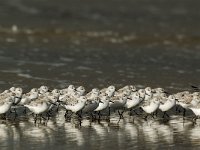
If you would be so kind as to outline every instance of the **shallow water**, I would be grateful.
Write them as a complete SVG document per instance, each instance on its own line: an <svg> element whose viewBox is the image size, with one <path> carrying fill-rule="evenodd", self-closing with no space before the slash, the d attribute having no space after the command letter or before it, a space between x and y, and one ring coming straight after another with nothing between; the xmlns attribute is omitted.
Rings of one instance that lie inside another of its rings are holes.
<svg viewBox="0 0 200 150"><path fill-rule="evenodd" d="M194 0L175 0L171 1L165 0L157 0L153 1L141 0L85 0L84 3L80 0L61 0L57 1L51 0L8 0L0 2L0 90L8 89L12 86L21 86L26 92L34 87L38 87L44 84L52 88L63 88L70 84L85 86L88 91L95 87L102 88L112 84L118 87L124 86L128 84L133 84L140 88L147 86L156 87L162 87L171 92L176 92L186 90L192 91L189 85L195 85L199 86L200 80L200 33L198 30L200 23L199 2ZM143 149L155 149L166 148L171 149L194 148L199 148L199 125L192 125L191 121L187 121L183 124L181 118L175 116L172 120L167 123L156 121L145 122L139 119L133 123L131 119L126 119L117 124L118 118L114 116L117 119L111 120L111 125L104 121L100 124L94 123L80 127L74 127L71 123L63 122L63 120L52 120L48 122L47 126L40 125L35 127L33 120L16 122L14 121L3 122L0 126L1 134L0 149L51 149L60 148L64 149L68 148L84 149L88 148L93 149L130 149L134 148Z"/></svg>
<svg viewBox="0 0 200 150"><path fill-rule="evenodd" d="M190 119L184 120L179 115L175 115L171 116L170 120L166 121L158 118L154 119L148 118L147 122L140 116L135 115L133 116L129 116L125 115L123 119L119 120L119 117L115 115L115 114L111 116L110 122L103 120L100 122L93 122L83 118L81 126L80 126L73 121L69 122L64 121L65 119L61 110L61 113L47 122L47 125L38 122L35 124L32 118L28 119L23 119L12 121L2 121L0 125L0 133L1 140L0 144L2 150L7 149L79 149L108 149L112 148L119 149L158 149L162 148L169 149L179 149L186 148L184 149L192 148L194 149L199 148L200 145L199 140L200 124L199 120L195 126Z"/></svg>

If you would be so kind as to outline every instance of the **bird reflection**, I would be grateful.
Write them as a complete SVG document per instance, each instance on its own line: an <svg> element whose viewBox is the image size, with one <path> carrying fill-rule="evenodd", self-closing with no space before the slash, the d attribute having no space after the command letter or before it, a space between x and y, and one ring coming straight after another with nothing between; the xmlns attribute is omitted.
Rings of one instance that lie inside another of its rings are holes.
<svg viewBox="0 0 200 150"><path fill-rule="evenodd" d="M200 145L199 141L200 137L200 133L199 135L200 131L200 126L194 126L194 128L193 126L189 132L189 135L188 136L191 142L192 143L198 145Z"/></svg>
<svg viewBox="0 0 200 150"><path fill-rule="evenodd" d="M157 127L159 136L159 140L160 138L161 140L167 142L165 143L172 144L174 142L173 131L172 127L171 129L169 125L161 124L160 123Z"/></svg>
<svg viewBox="0 0 200 150"><path fill-rule="evenodd" d="M137 124L129 123L129 122L124 125L124 126L126 134L129 135L132 140L137 140L138 136L138 125Z"/></svg>
<svg viewBox="0 0 200 150"><path fill-rule="evenodd" d="M95 129L96 133L100 138L102 141L103 139L106 135L108 133L108 129L107 124L106 122L102 122L100 123L96 123L92 124L92 128Z"/></svg>
<svg viewBox="0 0 200 150"><path fill-rule="evenodd" d="M0 138L1 140L0 141L1 149L5 149L3 148L4 146L6 150L6 147L9 147L10 140L13 140L9 138L11 138L10 133L11 135L11 130L9 126L5 124L0 124Z"/></svg>
<svg viewBox="0 0 200 150"><path fill-rule="evenodd" d="M64 126L66 134L66 138L70 140L71 141L75 141L78 146L82 146L84 144L84 140L82 132L81 133L80 128L77 128L73 127L71 123L65 123Z"/></svg>
<svg viewBox="0 0 200 150"><path fill-rule="evenodd" d="M139 146L143 146L143 148L151 147L152 149L156 149L160 146L167 145L174 145L178 142L188 142L195 145L199 145L200 136L198 133L200 132L200 128L199 124L194 125L190 120L185 120L183 124L183 119L177 118L176 117L167 122L164 122L160 120L150 119L147 121L143 120L139 117L134 117L134 123L132 118L121 119L119 123L117 121L118 117L115 117L109 122L103 120L100 122L91 122L90 120L84 119L82 121L82 126L77 126L69 122L64 122L56 119L52 119L48 121L47 125L39 124L35 125L32 121L20 121L14 124L10 121L5 121L0 124L0 145L2 150L4 150L4 147L10 149L16 148L20 148L22 142L28 149L31 145L35 148L45 149L50 146L54 148L58 147L62 142L61 148L66 147L72 148L75 145L81 148L87 147L88 143L91 146L98 146L98 148L103 149L106 147L114 147L120 149L129 147L133 147L138 148Z"/></svg>
<svg viewBox="0 0 200 150"><path fill-rule="evenodd" d="M143 123L141 127L142 133L143 131L145 141L148 143L157 143L159 138L157 137L159 137L158 134L158 130L156 125L152 124L150 125L146 123Z"/></svg>
<svg viewBox="0 0 200 150"><path fill-rule="evenodd" d="M54 130L51 129L54 128L54 127L50 121L48 126L41 125L37 126L36 127L34 123L28 122L20 122L18 128L19 131L21 135L21 140L26 141L32 141L28 144L38 145L40 148L44 148L48 146L48 143L53 143L51 142L55 141L54 136Z"/></svg>

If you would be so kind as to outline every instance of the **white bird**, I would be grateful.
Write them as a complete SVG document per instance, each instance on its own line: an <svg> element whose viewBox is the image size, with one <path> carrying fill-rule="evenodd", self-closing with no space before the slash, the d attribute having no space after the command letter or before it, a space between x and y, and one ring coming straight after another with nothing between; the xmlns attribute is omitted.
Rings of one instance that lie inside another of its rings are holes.
<svg viewBox="0 0 200 150"><path fill-rule="evenodd" d="M161 97L159 109L163 112L164 112L163 117L163 119L166 114L168 117L170 116L166 113L166 112L172 108L176 105L176 99L174 95L171 95L168 97L164 95L161 96Z"/></svg>
<svg viewBox="0 0 200 150"><path fill-rule="evenodd" d="M49 97L47 97L44 95L41 96L39 96L36 100L32 101L28 104L24 105L26 107L32 112L35 114L35 119L34 117L35 123L36 123L38 115L40 116L40 120L41 122L42 114L47 112L48 111L51 104L51 103L48 98Z"/></svg>
<svg viewBox="0 0 200 150"><path fill-rule="evenodd" d="M97 98L100 94L100 92L98 88L94 88L90 91L92 92L90 92L85 95L87 99L92 99Z"/></svg>
<svg viewBox="0 0 200 150"><path fill-rule="evenodd" d="M81 117L81 114L78 114L84 107L86 103L87 100L85 96L81 96L78 98L74 98L68 99L65 103L64 105L63 103L64 108L67 110L65 116L66 119L68 111L72 111L70 112L75 113L80 117Z"/></svg>
<svg viewBox="0 0 200 150"><path fill-rule="evenodd" d="M80 87L76 88L76 92L81 96L83 96L84 95L86 90L85 89L83 86L78 86Z"/></svg>
<svg viewBox="0 0 200 150"><path fill-rule="evenodd" d="M101 103L99 103L98 107L93 111L99 112L105 109L109 106L109 103L110 99L107 94L103 94L105 95L101 95L100 98L99 96Z"/></svg>
<svg viewBox="0 0 200 150"><path fill-rule="evenodd" d="M139 94L140 93L137 92L133 93L130 97L129 99L128 97L126 104L123 106L127 109L131 109L137 106L138 104L139 106L139 103L144 99L141 99Z"/></svg>
<svg viewBox="0 0 200 150"><path fill-rule="evenodd" d="M36 99L37 97L38 99L39 93L37 88L33 88L32 90L31 88L31 91L27 93L22 95L22 98L20 102L18 103L21 105L27 104L31 102L31 101Z"/></svg>
<svg viewBox="0 0 200 150"><path fill-rule="evenodd" d="M10 109L12 105L14 98L14 93L11 97L10 95L6 97L7 96L1 96L0 99L0 114L2 114L6 115L6 114ZM6 117L5 115L4 117Z"/></svg>
<svg viewBox="0 0 200 150"><path fill-rule="evenodd" d="M103 88L105 89L100 90L100 94L104 93L108 94L109 98L110 97L114 96L115 92L115 86L112 85L107 88ZM110 95L111 94L113 95Z"/></svg>
<svg viewBox="0 0 200 150"><path fill-rule="evenodd" d="M193 119L195 122L197 118L200 117L200 97L199 96L195 96L194 100L193 98L193 102L189 107L189 109L193 111L192 112L196 115L195 116Z"/></svg>
<svg viewBox="0 0 200 150"><path fill-rule="evenodd" d="M152 89L150 87L146 87L145 90L145 96L144 100L146 101L151 100L153 96Z"/></svg>
<svg viewBox="0 0 200 150"><path fill-rule="evenodd" d="M23 92L22 88L16 88L14 92L12 92L16 95L15 96L14 100L13 105L17 105L21 100L23 93Z"/></svg>
<svg viewBox="0 0 200 150"><path fill-rule="evenodd" d="M40 96L34 101L32 101L28 104L23 105L29 109L29 110L35 114L41 114L47 111L48 110L51 103L49 102L47 97L45 96Z"/></svg>
<svg viewBox="0 0 200 150"><path fill-rule="evenodd" d="M41 95L49 91L49 88L46 86L42 85L39 89L38 87L39 95Z"/></svg>
<svg viewBox="0 0 200 150"><path fill-rule="evenodd" d="M146 120L148 115L153 113L159 108L160 102L160 98L158 97L153 97L150 101L146 101L143 103L141 107L147 114L145 118Z"/></svg>

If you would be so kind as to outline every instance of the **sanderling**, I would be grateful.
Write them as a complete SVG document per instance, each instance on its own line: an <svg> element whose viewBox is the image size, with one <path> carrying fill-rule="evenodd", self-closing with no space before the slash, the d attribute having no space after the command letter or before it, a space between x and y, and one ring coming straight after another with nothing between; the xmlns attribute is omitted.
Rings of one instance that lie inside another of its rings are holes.
<svg viewBox="0 0 200 150"><path fill-rule="evenodd" d="M152 89L153 95L154 96L159 96L163 94L163 93L168 94L170 94L164 90L165 89L158 87L160 88L156 88Z"/></svg>
<svg viewBox="0 0 200 150"><path fill-rule="evenodd" d="M31 88L31 91L22 95L21 101L18 103L21 105L27 104L31 102L31 101L36 99L37 97L38 99L39 93L37 88L33 88L32 90Z"/></svg>
<svg viewBox="0 0 200 150"><path fill-rule="evenodd" d="M137 88L135 86L131 85L129 86L132 91L132 92L136 92L137 90Z"/></svg>
<svg viewBox="0 0 200 150"><path fill-rule="evenodd" d="M0 99L0 114L2 114L6 115L6 114L10 109L12 105L14 98L15 95L13 93L12 95L6 96L1 96ZM5 115L4 117L6 117Z"/></svg>
<svg viewBox="0 0 200 150"><path fill-rule="evenodd" d="M72 111L70 112L75 113L80 117L82 117L80 116L82 115L77 113L80 112L84 107L87 100L85 96L81 96L78 98L73 98L69 99L65 102L66 103L62 105L65 107L66 111L67 109L65 116L66 117L67 117L66 114L67 116L67 111Z"/></svg>
<svg viewBox="0 0 200 150"><path fill-rule="evenodd" d="M118 110L118 115L119 113L120 119L123 118L123 114L124 110L121 112L119 110L124 109L124 104L125 105L127 101L127 97L126 94L121 95L123 96L118 96L112 97L110 98L109 107L109 115L110 113L110 109L117 110Z"/></svg>
<svg viewBox="0 0 200 150"><path fill-rule="evenodd" d="M17 87L12 87L8 90L11 91L13 94L15 92L16 88Z"/></svg>
<svg viewBox="0 0 200 150"><path fill-rule="evenodd" d="M4 90L1 94L0 92L0 97L2 95L11 93L11 91L9 90Z"/></svg>
<svg viewBox="0 0 200 150"><path fill-rule="evenodd" d="M17 105L21 100L23 93L23 92L22 88L16 88L14 92L15 96L14 100L13 105Z"/></svg>
<svg viewBox="0 0 200 150"><path fill-rule="evenodd" d="M131 98L128 98L126 104L123 106L127 109L131 109L138 105L142 100L140 97L139 93L136 92L134 93L129 97Z"/></svg>
<svg viewBox="0 0 200 150"><path fill-rule="evenodd" d="M38 87L39 95L41 95L49 91L49 88L46 86L42 85L39 89Z"/></svg>
<svg viewBox="0 0 200 150"><path fill-rule="evenodd" d="M81 96L83 96L84 95L86 90L85 89L83 86L78 86L80 87L76 88L76 92Z"/></svg>
<svg viewBox="0 0 200 150"><path fill-rule="evenodd" d="M170 95L168 98L164 93L161 97L159 109L163 112L164 112L163 115L163 119L166 114L169 118L169 116L166 112L176 105L176 99L174 95Z"/></svg>
<svg viewBox="0 0 200 150"><path fill-rule="evenodd" d="M183 91L185 92L182 92L175 94L175 96L177 100L177 105L181 106L183 109L183 118L185 115L186 111L188 108L189 105L190 107L191 102L193 99L193 95L187 91Z"/></svg>
<svg viewBox="0 0 200 150"><path fill-rule="evenodd" d="M45 96L40 96L34 101L32 101L28 104L23 105L29 109L29 110L35 114L40 114L47 111L51 103L48 102L48 98Z"/></svg>
<svg viewBox="0 0 200 150"><path fill-rule="evenodd" d="M128 86L126 86L118 90L114 93L114 96L118 96L116 97L121 96L123 96L121 95L126 94L127 97L131 95L132 91L130 87ZM110 90L109 89L109 91L110 91Z"/></svg>
<svg viewBox="0 0 200 150"><path fill-rule="evenodd" d="M40 115L40 122L41 120L42 114L48 111L51 104L49 101L48 97L47 97L43 95L41 96L39 96L36 100L32 101L28 104L23 105L29 109L29 110L35 114L35 118L34 119L36 124L37 119L37 116Z"/></svg>
<svg viewBox="0 0 200 150"><path fill-rule="evenodd" d="M122 92L130 89L130 86L128 85L126 86L125 86L117 90L116 93L122 93Z"/></svg>
<svg viewBox="0 0 200 150"><path fill-rule="evenodd" d="M195 115L194 119L192 120L196 121L197 118L200 117L200 97L199 96L195 96L190 106L187 107L191 110L192 110Z"/></svg>
<svg viewBox="0 0 200 150"><path fill-rule="evenodd" d="M67 94L69 95L74 94L76 89L74 85L69 85L67 88Z"/></svg>
<svg viewBox="0 0 200 150"><path fill-rule="evenodd" d="M87 100L83 109L82 110L83 113L91 114L90 115L92 118L93 120L94 118L93 114L92 114L95 109L99 106L99 102L100 104L101 102L99 97L96 97L92 99L87 99Z"/></svg>
<svg viewBox="0 0 200 150"><path fill-rule="evenodd" d="M145 98L145 90L144 89L140 89L138 90L139 96L140 98L144 100Z"/></svg>
<svg viewBox="0 0 200 150"><path fill-rule="evenodd" d="M107 88L104 88L100 90L100 94L104 93L108 94L108 96L111 96L109 97L114 96L115 90L115 86L112 85ZM109 95L110 94L112 93L112 95Z"/></svg>
<svg viewBox="0 0 200 150"><path fill-rule="evenodd" d="M87 99L93 99L99 96L100 92L98 88L94 88L90 91L92 92L90 92L85 95Z"/></svg>
<svg viewBox="0 0 200 150"><path fill-rule="evenodd" d="M144 100L146 101L150 100L153 96L152 89L150 87L146 87L145 90L145 96Z"/></svg>
<svg viewBox="0 0 200 150"><path fill-rule="evenodd" d="M50 117L46 115L48 115L47 112L48 112L50 107L52 103L51 100L53 100L46 95L42 95L40 96L36 99L37 100L32 101L28 104L23 105L28 108L34 115L35 113L35 119L34 117L35 123L36 123L38 115L40 116L40 123L41 121L42 116L45 112L45 114L48 118ZM46 120L45 117L44 119Z"/></svg>
<svg viewBox="0 0 200 150"><path fill-rule="evenodd" d="M99 97L101 102L100 102L98 106L98 107L93 111L98 112L99 118L100 120L100 112L105 109L109 106L109 103L110 99L106 93L103 94Z"/></svg>
<svg viewBox="0 0 200 150"><path fill-rule="evenodd" d="M160 102L160 98L158 97L153 97L151 100L147 101L144 102L141 107L147 114L145 118L145 120L150 113L151 115L159 108Z"/></svg>

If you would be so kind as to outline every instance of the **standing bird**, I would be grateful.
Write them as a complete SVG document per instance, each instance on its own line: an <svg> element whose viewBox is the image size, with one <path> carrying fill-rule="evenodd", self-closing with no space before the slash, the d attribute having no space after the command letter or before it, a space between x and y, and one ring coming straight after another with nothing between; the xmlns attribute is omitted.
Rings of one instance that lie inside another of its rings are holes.
<svg viewBox="0 0 200 150"><path fill-rule="evenodd" d="M167 111L174 107L176 104L176 99L174 95L170 95L168 98L166 95L164 95L161 97L159 109L163 112L163 117L164 119L165 115L169 117L169 114L168 116Z"/></svg>

